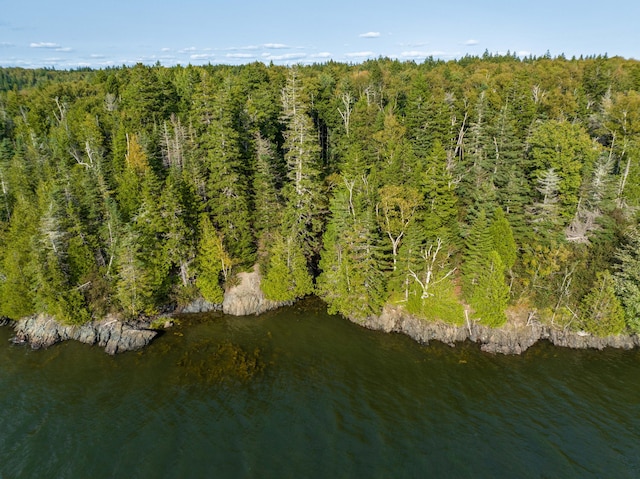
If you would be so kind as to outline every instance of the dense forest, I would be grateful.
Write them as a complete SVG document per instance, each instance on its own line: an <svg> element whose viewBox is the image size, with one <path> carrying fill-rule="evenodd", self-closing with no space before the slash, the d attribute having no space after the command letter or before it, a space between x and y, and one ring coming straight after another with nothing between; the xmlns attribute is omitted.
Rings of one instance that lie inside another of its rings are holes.
<svg viewBox="0 0 640 479"><path fill-rule="evenodd" d="M113 312L123 318L154 314L170 305L181 305L201 297L218 304L238 273L260 265L265 296L286 302L313 293L325 300L330 310L356 319L378 314L386 303L397 305L422 318L461 324L468 317L496 327L518 312L559 327L601 335L640 331L640 236L637 229L640 200L640 62L618 58L527 58L487 55L450 61L401 62L384 58L355 65L336 63L287 67L257 63L241 66L144 66L72 71L0 69L0 314L14 319L42 311L66 322L81 323Z"/></svg>

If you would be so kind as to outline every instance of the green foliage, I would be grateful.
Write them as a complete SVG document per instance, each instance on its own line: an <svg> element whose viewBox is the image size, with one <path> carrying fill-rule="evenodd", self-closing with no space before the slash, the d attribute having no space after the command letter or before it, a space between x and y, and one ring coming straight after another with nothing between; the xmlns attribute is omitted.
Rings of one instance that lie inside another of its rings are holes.
<svg viewBox="0 0 640 479"><path fill-rule="evenodd" d="M626 322L629 329L636 333L640 333L640 240L636 232L629 238L629 242L619 250L617 257L619 264L618 269L615 274L615 290L620 299L624 309Z"/></svg>
<svg viewBox="0 0 640 479"><path fill-rule="evenodd" d="M222 235L216 231L208 217L204 217L202 222L201 231L201 238L198 246L197 263L197 269L198 273L196 281L197 286L204 299L215 304L222 304L224 292L220 283L222 279L226 279L230 274L233 263L231 259L225 250Z"/></svg>
<svg viewBox="0 0 640 479"><path fill-rule="evenodd" d="M463 259L463 268L462 272L463 282L463 292L467 298L471 298L475 293L476 285L478 284L480 276L483 275L489 266L489 255L494 249L493 240L487 219L485 211L481 210L478 216L474 222L465 242L465 249Z"/></svg>
<svg viewBox="0 0 640 479"><path fill-rule="evenodd" d="M513 267L515 263L517 255L517 248L511 227L501 208L497 208L495 212L491 224L489 228L492 239L493 248L499 255L506 271L510 271Z"/></svg>
<svg viewBox="0 0 640 479"><path fill-rule="evenodd" d="M614 279L610 272L606 270L598 273L592 289L583 299L581 303L582 325L585 330L597 336L604 336L621 334L626 328L623 308L615 293Z"/></svg>
<svg viewBox="0 0 640 479"><path fill-rule="evenodd" d="M496 251L492 251L489 255L486 269L479 274L470 303L474 310L476 315L483 324L494 327L498 327L504 324L507 319L505 313L509 298L509 289L505 283L504 270L504 265L499 255Z"/></svg>
<svg viewBox="0 0 640 479"><path fill-rule="evenodd" d="M317 286L318 293L328 304L330 313L339 313L354 319L362 319L379 313L386 299L386 285L378 240L375 234L375 224L373 220L372 204L366 190L366 179L350 180L344 178L337 190L331 204L332 217L326 229L323 239L323 249L319 265L322 272L318 277Z"/></svg>
<svg viewBox="0 0 640 479"><path fill-rule="evenodd" d="M596 292L611 294L608 286L597 291L591 281L598 271L614 271L615 291L624 311L628 331L640 331L640 279L637 241L626 234L637 222L640 200L640 96L637 92L637 62L618 58L563 59L487 56L450 61L402 62L383 58L353 65L335 64L288 67L263 65L162 68L139 65L99 71L64 72L0 69L0 314L16 317L44 311L74 323L120 310L132 318L199 294L219 302L223 283L231 279L232 267L249 268L259 261L265 273L264 290L272 298L292 300L316 289L332 310L359 319L378 314L386 303L400 304L421 317L459 323L461 316L456 284L485 323L502 323L507 273L512 295L553 316L554 323L574 321L579 311L588 330L619 322L602 319L589 326L589 319L617 317Z"/></svg>
<svg viewBox="0 0 640 479"><path fill-rule="evenodd" d="M314 289L312 278L307 269L307 264L301 245L297 243L295 237L285 237L278 235L273 240L273 245L270 252L268 265L261 286L266 298L277 301L292 301L312 293Z"/></svg>
<svg viewBox="0 0 640 479"><path fill-rule="evenodd" d="M529 140L530 144L529 152L533 167L533 178L540 178L551 169L559 175L558 190L558 200L561 207L560 214L566 221L572 217L577 207L579 196L579 192L582 182L591 172L599 152L584 128L578 125L563 121L545 121L538 126Z"/></svg>

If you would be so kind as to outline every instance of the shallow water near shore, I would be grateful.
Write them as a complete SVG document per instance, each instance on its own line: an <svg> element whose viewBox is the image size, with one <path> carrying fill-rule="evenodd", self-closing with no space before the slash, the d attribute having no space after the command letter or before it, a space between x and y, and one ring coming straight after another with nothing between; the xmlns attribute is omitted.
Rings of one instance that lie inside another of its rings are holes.
<svg viewBox="0 0 640 479"><path fill-rule="evenodd" d="M592 351L566 350L541 342L521 356L495 356L481 352L476 344L465 343L453 348L437 343L425 347L402 335L369 331L326 312L322 303L313 299L257 317L234 318L217 313L186 316L144 350L110 357L99 348L68 341L40 352L8 343L12 330L0 327L0 478L27 477L176 477L532 477L640 477L640 351Z"/></svg>

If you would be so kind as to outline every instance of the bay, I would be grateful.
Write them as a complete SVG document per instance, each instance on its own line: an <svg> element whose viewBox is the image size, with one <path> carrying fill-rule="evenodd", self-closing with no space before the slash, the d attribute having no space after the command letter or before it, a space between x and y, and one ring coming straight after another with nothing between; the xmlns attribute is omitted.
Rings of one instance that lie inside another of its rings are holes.
<svg viewBox="0 0 640 479"><path fill-rule="evenodd" d="M597 477L640 478L640 351L574 351L540 343L521 356L495 356L481 352L476 345L465 343L452 348L443 344L420 345L405 336L369 331L336 316L328 315L322 302L312 299L257 317L232 318L218 313L186 316L143 351L109 357L101 349L69 341L39 352L8 343L12 330L0 327L0 478L35 477L79 478L290 477L520 477Z"/></svg>

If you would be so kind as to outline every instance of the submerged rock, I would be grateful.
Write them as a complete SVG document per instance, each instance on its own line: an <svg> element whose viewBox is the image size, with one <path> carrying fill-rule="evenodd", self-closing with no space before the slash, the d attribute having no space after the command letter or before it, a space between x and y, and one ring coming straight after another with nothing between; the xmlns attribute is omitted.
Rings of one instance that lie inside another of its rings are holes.
<svg viewBox="0 0 640 479"><path fill-rule="evenodd" d="M540 340L547 340L557 346L579 349L603 349L607 347L630 349L640 346L640 337L636 335L626 335L599 337L582 332L565 331L551 328L536 321L510 321L500 328L493 328L471 321L461 326L435 321L427 321L414 317L401 308L387 305L379 316L353 321L370 329L402 333L421 343L427 344L433 339L452 346L456 343L468 340L479 343L484 352L507 354L520 354Z"/></svg>
<svg viewBox="0 0 640 479"><path fill-rule="evenodd" d="M224 313L237 316L256 315L282 306L291 304L291 302L283 302L273 301L266 299L260 287L261 277L259 270L259 266L255 265L253 271L249 272L242 272L237 275L239 283L229 288L225 293L222 308Z"/></svg>
<svg viewBox="0 0 640 479"><path fill-rule="evenodd" d="M122 322L115 318L111 317L81 325L68 325L60 323L50 316L40 314L18 320L14 326L16 334L12 340L17 343L29 343L33 349L46 348L58 342L72 339L87 344L96 344L110 354L140 349L148 344L156 336L157 332L145 328L146 323L138 324L131 324Z"/></svg>

